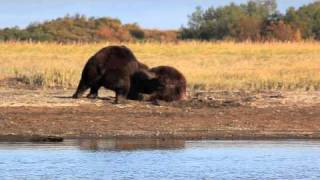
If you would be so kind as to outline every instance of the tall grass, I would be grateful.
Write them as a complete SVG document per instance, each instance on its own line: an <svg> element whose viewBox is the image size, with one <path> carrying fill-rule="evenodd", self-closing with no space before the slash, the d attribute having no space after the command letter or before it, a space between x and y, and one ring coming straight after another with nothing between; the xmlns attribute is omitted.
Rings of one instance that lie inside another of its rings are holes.
<svg viewBox="0 0 320 180"><path fill-rule="evenodd" d="M290 90L320 90L320 43L314 42L286 43L244 43L222 42L215 43L203 42L180 42L178 43L130 43L125 45L132 49L140 61L150 66L167 65L173 66L180 70L186 77L190 87L198 89L219 89L230 90L234 89L255 90L277 89ZM82 69L88 58L101 48L112 44L107 43L89 44L75 44L35 43L7 42L9 43L0 43L0 79L9 78L14 78L19 81L27 84L45 87L60 86L68 88L77 86Z"/></svg>

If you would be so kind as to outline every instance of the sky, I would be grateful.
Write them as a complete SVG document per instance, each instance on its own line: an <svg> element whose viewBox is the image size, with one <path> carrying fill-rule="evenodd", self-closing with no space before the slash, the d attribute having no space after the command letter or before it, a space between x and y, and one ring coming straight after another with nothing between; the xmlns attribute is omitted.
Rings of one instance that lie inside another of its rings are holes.
<svg viewBox="0 0 320 180"><path fill-rule="evenodd" d="M102 17L106 16L120 19L124 23L137 23L142 27L146 28L169 29L177 29L181 27L181 25L187 25L188 17L195 9L195 7L200 6L205 9L212 6L217 7L229 4L229 3L233 2L238 4L247 2L247 0L0 0L0 28L18 26L22 28L33 22L40 22L64 16L68 14L72 15L77 13L82 14L87 16ZM298 7L312 2L315 0L278 0L278 8L281 12L285 12L286 9L291 6Z"/></svg>

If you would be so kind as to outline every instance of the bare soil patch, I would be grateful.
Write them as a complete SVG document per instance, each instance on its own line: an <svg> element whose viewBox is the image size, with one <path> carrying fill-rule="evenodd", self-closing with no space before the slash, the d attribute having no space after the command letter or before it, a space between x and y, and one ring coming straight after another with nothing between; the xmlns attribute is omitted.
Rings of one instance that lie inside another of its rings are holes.
<svg viewBox="0 0 320 180"><path fill-rule="evenodd" d="M189 92L188 99L184 101L169 103L161 102L161 106L155 106L147 102L128 101L124 104L116 105L112 103L114 94L105 90L101 90L100 98L94 99L81 98L76 100L70 98L74 90L54 89L32 89L24 87L7 87L0 89L0 140L9 137L54 136L69 138L172 138L197 139L286 139L291 138L316 139L320 138L320 92L246 92L242 91L232 92L225 91L205 92Z"/></svg>

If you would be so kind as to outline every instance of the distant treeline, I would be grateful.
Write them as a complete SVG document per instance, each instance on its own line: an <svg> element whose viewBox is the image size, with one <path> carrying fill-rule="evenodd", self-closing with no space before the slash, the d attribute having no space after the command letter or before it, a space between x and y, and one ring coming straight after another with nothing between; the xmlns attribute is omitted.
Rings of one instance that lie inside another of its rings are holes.
<svg viewBox="0 0 320 180"><path fill-rule="evenodd" d="M33 23L24 29L20 29L17 27L0 29L0 41L39 41L72 42L83 42L116 41L120 42L139 41L177 41L177 31L165 31L145 29L140 28L138 24L135 23L131 24L122 24L120 20L107 17L97 18L91 17L89 18L83 15L77 14L73 16L67 16L48 21L41 23Z"/></svg>
<svg viewBox="0 0 320 180"><path fill-rule="evenodd" d="M80 15L68 16L40 23L33 23L23 29L17 27L0 29L0 41L44 41L67 42L88 42L111 41L125 42L146 41L153 41L170 42L180 40L211 40L260 41L288 41L311 40L320 40L320 2L315 2L296 9L292 7L287 10L286 13L280 13L277 9L277 5L276 0L251 0L246 3L238 5L233 3L225 6L216 8L212 7L204 10L199 7L190 15L188 24L176 31L170 31L143 29L137 23L129 24L122 24L120 20L107 17L97 18Z"/></svg>
<svg viewBox="0 0 320 180"><path fill-rule="evenodd" d="M237 5L233 3L226 6L217 8L211 7L205 10L198 7L189 18L189 21L187 27L182 27L180 31L180 38L185 39L216 40L223 40L228 39L240 41L250 40L253 41L268 41L272 40L283 41L297 41L304 39L320 40L320 2L316 2L303 6L298 9L292 7L287 10L285 14L280 13L277 9L277 5L275 0L252 0L245 4Z"/></svg>

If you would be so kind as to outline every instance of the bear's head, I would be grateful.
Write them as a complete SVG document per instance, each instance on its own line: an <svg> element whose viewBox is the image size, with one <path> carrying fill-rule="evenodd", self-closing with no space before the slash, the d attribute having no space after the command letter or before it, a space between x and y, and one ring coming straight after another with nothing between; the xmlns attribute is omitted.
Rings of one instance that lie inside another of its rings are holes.
<svg viewBox="0 0 320 180"><path fill-rule="evenodd" d="M156 91L163 89L165 85L152 73L146 70L141 70L132 75L131 80L131 85L134 89L140 93L147 94L151 94Z"/></svg>

